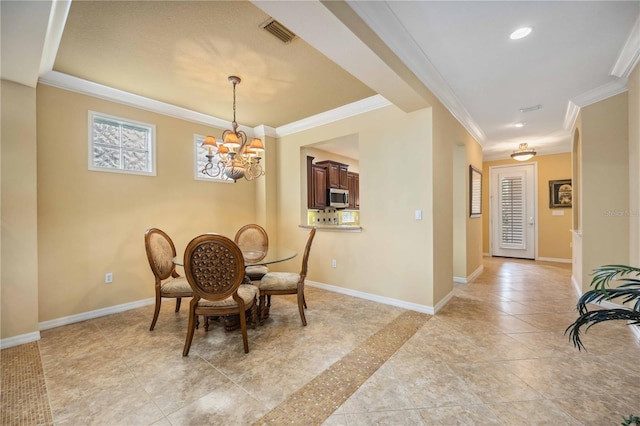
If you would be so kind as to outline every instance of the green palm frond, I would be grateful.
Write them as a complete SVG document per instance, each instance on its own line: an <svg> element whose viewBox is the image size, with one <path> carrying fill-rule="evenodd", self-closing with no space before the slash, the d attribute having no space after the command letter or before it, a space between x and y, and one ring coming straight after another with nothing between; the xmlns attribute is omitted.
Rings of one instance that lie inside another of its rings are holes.
<svg viewBox="0 0 640 426"><path fill-rule="evenodd" d="M636 275L640 275L640 268L623 265L605 265L595 269L592 274L593 276L591 285L594 289L599 290L607 288L611 280L613 280L618 276L623 277L631 274ZM638 281L637 279L625 278L628 281Z"/></svg>
<svg viewBox="0 0 640 426"><path fill-rule="evenodd" d="M614 289L591 290L584 293L579 299L577 303L577 308L580 314L585 314L588 310L586 305L589 303L593 303L597 304L603 301L607 301L619 298L625 298L621 301L626 304L627 303L635 301L632 309L636 311L640 311L640 284L624 284L619 287Z"/></svg>
<svg viewBox="0 0 640 426"><path fill-rule="evenodd" d="M594 325L608 320L625 320L633 324L640 324L640 268L624 265L605 265L595 269L591 275L593 276L591 284L592 290L585 292L579 299L576 306L580 317L564 331L569 334L574 346L581 350L585 348L581 340L583 326L585 332ZM590 311L587 304L595 304L620 298L623 304L634 303L632 308L622 307L618 309L602 309ZM613 280L616 284L616 288L608 288Z"/></svg>
<svg viewBox="0 0 640 426"><path fill-rule="evenodd" d="M640 324L640 312L628 309L602 309L604 310L589 311L579 316L574 323L569 326L565 331L565 334L569 333L570 338L573 342L574 346L578 348L579 350L586 349L581 340L581 328L586 326L585 332L592 326L601 322L612 320L620 320L631 321L632 324Z"/></svg>

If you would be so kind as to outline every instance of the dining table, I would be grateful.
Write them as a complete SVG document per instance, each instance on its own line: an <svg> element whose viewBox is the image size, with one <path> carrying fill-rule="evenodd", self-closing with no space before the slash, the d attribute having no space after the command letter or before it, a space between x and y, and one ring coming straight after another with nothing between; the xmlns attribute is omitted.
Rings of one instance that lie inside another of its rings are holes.
<svg viewBox="0 0 640 426"><path fill-rule="evenodd" d="M296 250L280 246L269 246L266 252L253 250L248 250L242 251L245 262L245 267L250 266L268 265L286 261L295 258L297 254ZM204 322L205 331L208 331L210 321L220 320L224 325L226 331L233 331L240 327L239 319L239 315L228 315L223 318L212 317L212 318L207 317ZM172 260L173 264L180 266L184 266L184 259L180 256L175 256ZM245 274L243 284L253 285L251 281Z"/></svg>

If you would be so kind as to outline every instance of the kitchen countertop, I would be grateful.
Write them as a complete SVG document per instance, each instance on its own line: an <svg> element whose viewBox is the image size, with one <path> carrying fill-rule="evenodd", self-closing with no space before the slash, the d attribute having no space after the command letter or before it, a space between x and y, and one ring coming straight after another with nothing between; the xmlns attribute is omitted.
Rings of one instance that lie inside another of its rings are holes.
<svg viewBox="0 0 640 426"><path fill-rule="evenodd" d="M319 231L331 231L354 232L361 232L363 228L359 225L349 225L327 224L320 225L299 225L300 228L306 229L310 229L314 227Z"/></svg>

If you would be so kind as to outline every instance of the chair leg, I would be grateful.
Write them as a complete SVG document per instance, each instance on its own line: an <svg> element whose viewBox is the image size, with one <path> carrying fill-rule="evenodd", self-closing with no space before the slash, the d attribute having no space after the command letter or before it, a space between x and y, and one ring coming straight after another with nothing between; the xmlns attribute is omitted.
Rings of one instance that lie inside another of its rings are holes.
<svg viewBox="0 0 640 426"><path fill-rule="evenodd" d="M260 294L259 299L258 318L259 316L260 325L264 325L264 315L266 307L265 306L265 296L264 294Z"/></svg>
<svg viewBox="0 0 640 426"><path fill-rule="evenodd" d="M252 327L255 331L257 320L258 322L258 314L257 316L258 311L258 307L257 300L256 301L254 297L254 303L251 309L252 325Z"/></svg>
<svg viewBox="0 0 640 426"><path fill-rule="evenodd" d="M303 326L306 326L307 324L304 312L305 303L304 298L304 293L302 292L298 292L297 295L298 305L300 316L302 323Z"/></svg>
<svg viewBox="0 0 640 426"><path fill-rule="evenodd" d="M181 304L181 298L177 298L176 301L176 305L175 312L179 312Z"/></svg>
<svg viewBox="0 0 640 426"><path fill-rule="evenodd" d="M155 305L154 314L151 325L149 330L152 332L156 324L160 310L161 304L161 298L159 294L156 294Z"/></svg>
<svg viewBox="0 0 640 426"><path fill-rule="evenodd" d="M196 317L195 310L195 306L190 307L190 312L189 321L186 339L185 344L183 351L183 357L188 355L192 341L195 329Z"/></svg>
<svg viewBox="0 0 640 426"><path fill-rule="evenodd" d="M246 322L246 314L244 309L240 309L240 314L239 312L240 319L240 323L243 337L244 351L245 353L249 353L248 338Z"/></svg>
<svg viewBox="0 0 640 426"><path fill-rule="evenodd" d="M303 296L303 304L305 309L307 309L306 298L304 297L304 293Z"/></svg>

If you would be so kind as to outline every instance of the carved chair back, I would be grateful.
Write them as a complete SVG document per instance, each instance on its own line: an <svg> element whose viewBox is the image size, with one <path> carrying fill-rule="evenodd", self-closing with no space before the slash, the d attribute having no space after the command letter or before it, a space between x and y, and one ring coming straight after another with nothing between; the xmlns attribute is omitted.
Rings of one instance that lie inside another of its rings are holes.
<svg viewBox="0 0 640 426"><path fill-rule="evenodd" d="M204 234L193 239L186 248L184 256L184 268L187 279L193 290L194 296L214 301L225 299L230 296L238 297L236 292L244 277L244 260L241 250L233 241L226 237L218 234Z"/></svg>

